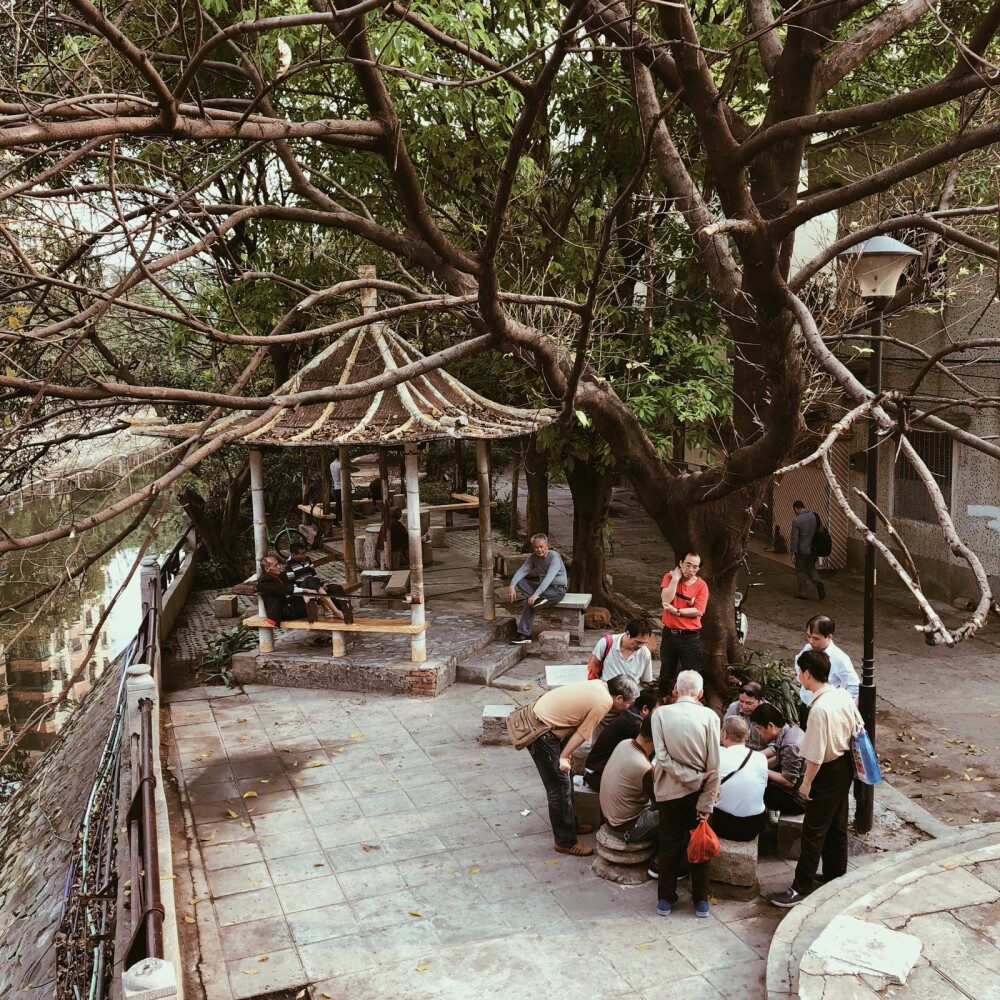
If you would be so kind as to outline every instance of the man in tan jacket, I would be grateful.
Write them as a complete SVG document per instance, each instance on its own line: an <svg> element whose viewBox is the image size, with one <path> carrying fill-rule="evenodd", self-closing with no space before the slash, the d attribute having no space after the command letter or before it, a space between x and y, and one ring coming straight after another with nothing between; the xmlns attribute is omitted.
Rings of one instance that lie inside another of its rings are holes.
<svg viewBox="0 0 1000 1000"><path fill-rule="evenodd" d="M687 865L685 855L691 830L702 819L710 815L719 793L720 723L717 713L699 703L703 693L703 678L696 670L684 670L677 676L674 687L675 703L655 709L652 718L652 733L655 752L654 767L654 791L660 812L659 877L657 914L667 916L677 902L676 884L678 875L685 867L690 869L692 899L697 917L707 917L710 911L708 863Z"/></svg>

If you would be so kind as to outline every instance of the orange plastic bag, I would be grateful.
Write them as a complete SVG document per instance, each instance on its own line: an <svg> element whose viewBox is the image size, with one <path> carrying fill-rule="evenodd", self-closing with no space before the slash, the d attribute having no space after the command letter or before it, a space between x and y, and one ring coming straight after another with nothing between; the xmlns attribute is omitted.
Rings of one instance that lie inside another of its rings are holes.
<svg viewBox="0 0 1000 1000"><path fill-rule="evenodd" d="M695 829L691 831L687 851L688 862L692 864L701 864L709 861L719 854L720 848L719 840L706 819L702 819Z"/></svg>

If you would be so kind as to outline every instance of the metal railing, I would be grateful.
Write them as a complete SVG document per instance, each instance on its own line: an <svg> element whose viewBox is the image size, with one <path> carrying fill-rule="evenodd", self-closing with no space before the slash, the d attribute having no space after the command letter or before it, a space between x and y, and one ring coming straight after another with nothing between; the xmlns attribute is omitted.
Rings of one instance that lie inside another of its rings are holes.
<svg viewBox="0 0 1000 1000"><path fill-rule="evenodd" d="M118 890L117 849L117 822L121 773L122 744L127 706L127 669L134 663L142 662L155 616L154 608L144 618L139 630L120 657L121 671L113 718L98 764L97 771L78 834L76 851L66 879L57 948L57 996L61 998L100 1000L106 996L113 970Z"/></svg>
<svg viewBox="0 0 1000 1000"><path fill-rule="evenodd" d="M166 592L171 582L179 573L184 561L185 552L189 537L195 532L194 526L192 523L180 536L171 550L160 562L160 593L162 594Z"/></svg>

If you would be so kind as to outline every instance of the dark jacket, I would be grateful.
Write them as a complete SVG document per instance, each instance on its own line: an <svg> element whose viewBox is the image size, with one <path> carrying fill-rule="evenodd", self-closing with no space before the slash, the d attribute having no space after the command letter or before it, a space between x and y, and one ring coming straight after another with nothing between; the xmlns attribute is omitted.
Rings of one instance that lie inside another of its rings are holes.
<svg viewBox="0 0 1000 1000"><path fill-rule="evenodd" d="M299 595L294 594L295 585L281 576L273 576L267 573L261 573L256 582L257 591L263 599L266 616L279 625L284 620L306 617L305 600Z"/></svg>

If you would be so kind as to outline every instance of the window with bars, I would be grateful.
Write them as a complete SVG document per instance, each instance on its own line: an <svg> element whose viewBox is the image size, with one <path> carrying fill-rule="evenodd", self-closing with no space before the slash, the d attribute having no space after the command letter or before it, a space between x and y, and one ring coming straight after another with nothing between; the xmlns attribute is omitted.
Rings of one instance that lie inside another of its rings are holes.
<svg viewBox="0 0 1000 1000"><path fill-rule="evenodd" d="M919 521L936 523L933 505L926 488L908 458L901 451L895 464L894 483L893 512L896 516ZM947 435L924 431L911 431L908 435L911 444L938 483L950 513L953 475L953 442Z"/></svg>

